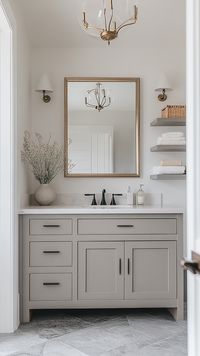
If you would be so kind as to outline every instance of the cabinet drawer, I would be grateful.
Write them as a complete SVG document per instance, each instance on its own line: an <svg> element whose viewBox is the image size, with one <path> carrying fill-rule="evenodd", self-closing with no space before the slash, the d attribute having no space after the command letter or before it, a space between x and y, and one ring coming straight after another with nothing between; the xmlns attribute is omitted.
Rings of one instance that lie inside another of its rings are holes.
<svg viewBox="0 0 200 356"><path fill-rule="evenodd" d="M30 301L63 301L72 299L72 273L66 273L64 274L30 274Z"/></svg>
<svg viewBox="0 0 200 356"><path fill-rule="evenodd" d="M176 234L177 230L177 223L175 218L162 218L164 219L152 218L132 219L127 218L125 219L78 219L78 235L98 235L102 234L119 235L145 234Z"/></svg>
<svg viewBox="0 0 200 356"><path fill-rule="evenodd" d="M68 266L72 266L72 242L31 242L30 245L30 266L33 267L39 267Z"/></svg>
<svg viewBox="0 0 200 356"><path fill-rule="evenodd" d="M29 231L30 235L68 235L72 234L72 220L70 219L30 219L29 226Z"/></svg>

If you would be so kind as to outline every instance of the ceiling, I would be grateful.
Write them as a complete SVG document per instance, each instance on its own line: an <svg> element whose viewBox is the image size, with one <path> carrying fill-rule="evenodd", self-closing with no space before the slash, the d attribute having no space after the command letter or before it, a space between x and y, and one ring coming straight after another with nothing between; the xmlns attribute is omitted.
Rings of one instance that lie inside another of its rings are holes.
<svg viewBox="0 0 200 356"><path fill-rule="evenodd" d="M52 47L56 48L75 47L105 47L107 44L93 37L87 35L81 28L79 20L81 17L81 3L84 0L10 0L11 4L17 8L23 17L29 38L33 47ZM164 47L170 43L170 47L185 46L185 0L136 0L139 10L139 17L136 25L127 27L121 31L118 39L111 43L114 48L123 47ZM114 0L118 2L123 0Z"/></svg>

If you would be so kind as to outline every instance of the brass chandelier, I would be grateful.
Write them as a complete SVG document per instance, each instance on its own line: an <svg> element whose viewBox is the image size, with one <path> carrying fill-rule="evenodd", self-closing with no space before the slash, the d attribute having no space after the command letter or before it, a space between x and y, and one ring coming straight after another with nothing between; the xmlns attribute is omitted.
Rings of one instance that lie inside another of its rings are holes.
<svg viewBox="0 0 200 356"><path fill-rule="evenodd" d="M118 37L119 31L123 28L127 26L134 25L137 21L138 14L138 10L137 6L132 4L133 0L129 0L129 6L127 13L128 18L124 20L120 20L120 16L116 14L116 9L114 8L115 0L101 0L102 4L99 10L97 16L96 20L97 24L90 23L87 18L87 14L85 9L83 12L83 26L86 31L90 34L90 30L93 31L93 35L97 35L103 40L107 42L109 46L111 41ZM120 7L122 4L122 0L118 0L120 3ZM93 2L92 6L94 7L95 0L92 0ZM128 4L128 0L126 0L127 5ZM96 5L97 8L97 2Z"/></svg>
<svg viewBox="0 0 200 356"><path fill-rule="evenodd" d="M100 82L96 83L96 88L88 90L87 91L88 95L89 96L85 97L85 105L88 107L93 108L99 111L99 112L103 109L111 105L111 98L106 96L106 91L103 87L102 89L102 83L98 83Z"/></svg>

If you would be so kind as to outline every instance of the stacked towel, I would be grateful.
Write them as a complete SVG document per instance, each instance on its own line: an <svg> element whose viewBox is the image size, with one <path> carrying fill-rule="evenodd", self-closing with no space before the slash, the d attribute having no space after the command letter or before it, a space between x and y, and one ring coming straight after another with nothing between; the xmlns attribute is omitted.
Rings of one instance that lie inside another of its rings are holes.
<svg viewBox="0 0 200 356"><path fill-rule="evenodd" d="M184 145L186 144L186 140L184 134L185 133L179 132L169 132L167 133L163 133L157 140L157 144L160 145Z"/></svg>
<svg viewBox="0 0 200 356"><path fill-rule="evenodd" d="M155 166L153 169L152 174L157 174L155 175L162 174L185 174L185 170L186 170L185 166Z"/></svg>
<svg viewBox="0 0 200 356"><path fill-rule="evenodd" d="M160 162L160 166L182 166L182 161L180 160L161 160Z"/></svg>

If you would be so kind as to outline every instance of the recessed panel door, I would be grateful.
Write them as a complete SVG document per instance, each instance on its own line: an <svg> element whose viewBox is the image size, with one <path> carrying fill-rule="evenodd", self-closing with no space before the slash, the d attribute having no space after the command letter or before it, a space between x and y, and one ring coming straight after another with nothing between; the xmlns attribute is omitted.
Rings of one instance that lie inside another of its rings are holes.
<svg viewBox="0 0 200 356"><path fill-rule="evenodd" d="M123 299L124 291L124 242L78 242L78 299L105 300L115 299L113 300Z"/></svg>
<svg viewBox="0 0 200 356"><path fill-rule="evenodd" d="M128 299L176 299L176 241L145 241L143 242L126 242L125 247L125 298Z"/></svg>

